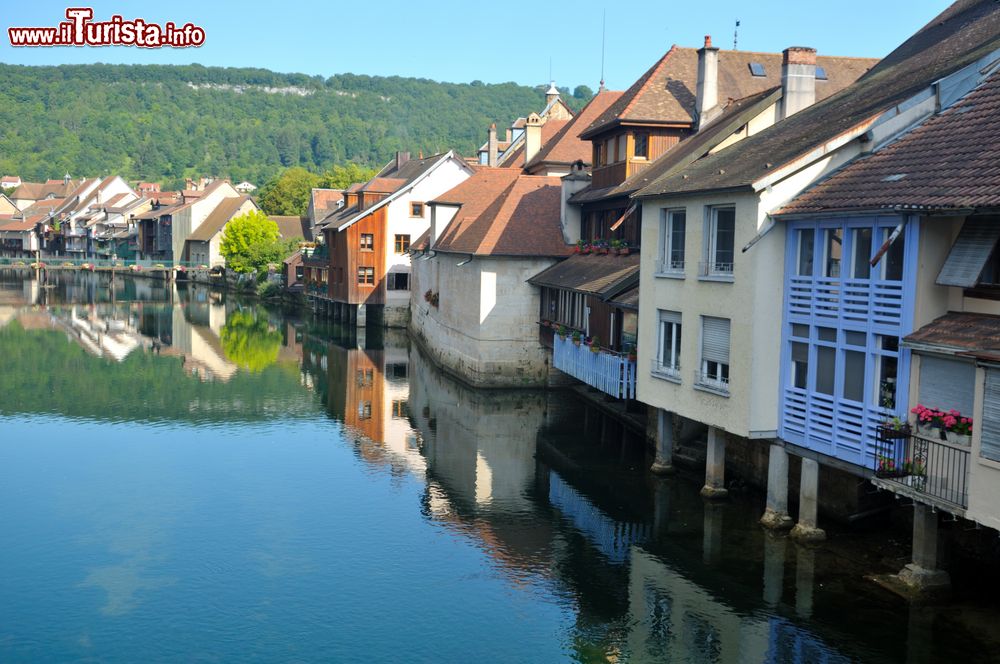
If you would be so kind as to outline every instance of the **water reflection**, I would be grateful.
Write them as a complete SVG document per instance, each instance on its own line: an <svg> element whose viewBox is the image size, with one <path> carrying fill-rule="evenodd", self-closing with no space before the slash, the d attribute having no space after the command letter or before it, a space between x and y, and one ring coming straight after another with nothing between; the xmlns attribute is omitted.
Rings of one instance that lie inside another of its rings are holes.
<svg viewBox="0 0 1000 664"><path fill-rule="evenodd" d="M164 659L243 659L239 644L252 642L258 658L348 660L363 652L372 660L397 661L402 648L413 661L751 662L932 661L995 652L990 631L995 609L967 612L906 605L861 578L868 570L833 547L806 548L764 532L755 524L761 507L751 499L709 504L700 498L698 478L649 476L645 448L626 438L615 423L567 393L473 390L435 369L405 335L334 327L200 288L180 288L152 280L67 273L48 282L0 280L0 501L18 507L0 512L0 534L16 546L0 548L0 594L12 599L0 612L0 659L137 659L150 651Z"/></svg>

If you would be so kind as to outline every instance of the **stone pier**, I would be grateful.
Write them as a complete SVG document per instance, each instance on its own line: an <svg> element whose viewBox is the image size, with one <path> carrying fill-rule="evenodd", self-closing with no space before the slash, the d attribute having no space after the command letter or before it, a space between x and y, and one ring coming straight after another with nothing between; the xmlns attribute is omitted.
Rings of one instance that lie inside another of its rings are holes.
<svg viewBox="0 0 1000 664"><path fill-rule="evenodd" d="M701 490L701 495L706 498L715 499L725 498L728 494L725 484L725 438L717 428L709 425L707 437L706 466L705 484Z"/></svg>
<svg viewBox="0 0 1000 664"><path fill-rule="evenodd" d="M662 409L656 409L657 414L656 445L655 458L650 470L656 474L668 474L674 472L673 460L674 438L673 413Z"/></svg>
<svg viewBox="0 0 1000 664"><path fill-rule="evenodd" d="M803 458L801 464L799 511L798 523L794 527L790 534L793 538L803 541L823 541L826 536L824 531L817 526L819 465L814 459Z"/></svg>
<svg viewBox="0 0 1000 664"><path fill-rule="evenodd" d="M950 588L950 578L947 572L937 568L938 527L938 515L927 505L916 503L914 507L912 546L912 562L904 567L897 577L900 581L912 589L921 592L943 591Z"/></svg>
<svg viewBox="0 0 1000 664"><path fill-rule="evenodd" d="M788 512L788 487L789 465L788 453L783 446L772 443L769 451L766 507L765 512L760 521L762 525L770 529L781 530L792 528L793 521Z"/></svg>

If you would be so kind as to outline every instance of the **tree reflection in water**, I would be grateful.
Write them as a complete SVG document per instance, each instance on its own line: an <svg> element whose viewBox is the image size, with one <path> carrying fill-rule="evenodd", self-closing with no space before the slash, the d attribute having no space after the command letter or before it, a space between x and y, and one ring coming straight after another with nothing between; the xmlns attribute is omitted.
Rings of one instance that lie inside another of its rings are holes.
<svg viewBox="0 0 1000 664"><path fill-rule="evenodd" d="M282 339L281 333L271 326L266 316L253 309L239 309L229 313L220 334L223 349L228 360L253 373L258 373L275 362L277 359Z"/></svg>

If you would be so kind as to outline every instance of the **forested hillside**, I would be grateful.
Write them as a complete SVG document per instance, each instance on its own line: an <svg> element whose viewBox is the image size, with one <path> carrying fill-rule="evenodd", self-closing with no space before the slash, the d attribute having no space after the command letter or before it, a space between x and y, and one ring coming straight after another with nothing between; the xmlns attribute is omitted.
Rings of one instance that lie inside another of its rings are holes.
<svg viewBox="0 0 1000 664"><path fill-rule="evenodd" d="M317 172L348 162L379 166L396 150L433 152L453 148L470 155L485 139L487 126L495 119L501 128L518 116L543 107L544 87L533 88L512 84L451 84L422 79L338 75L327 78L275 73L265 70L191 66L69 65L54 67L31 67L0 64L0 174L14 174L32 180L60 177L67 172L74 176L119 173L128 178L177 182L186 176L213 175L261 183L286 167L301 166ZM591 91L580 85L577 99L566 93L563 98L576 109L583 104Z"/></svg>

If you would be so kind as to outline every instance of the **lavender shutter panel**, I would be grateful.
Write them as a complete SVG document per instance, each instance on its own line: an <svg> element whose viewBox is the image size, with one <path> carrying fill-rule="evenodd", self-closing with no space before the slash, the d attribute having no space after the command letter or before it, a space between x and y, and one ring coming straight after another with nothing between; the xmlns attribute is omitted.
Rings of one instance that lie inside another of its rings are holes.
<svg viewBox="0 0 1000 664"><path fill-rule="evenodd" d="M940 285L970 288L975 286L983 269L1000 237L1000 223L984 219L970 219L965 222L935 282Z"/></svg>
<svg viewBox="0 0 1000 664"><path fill-rule="evenodd" d="M985 458L1000 461L1000 369L990 368L986 372L983 415L981 424L973 422L973 426L981 426L981 456Z"/></svg>
<svg viewBox="0 0 1000 664"><path fill-rule="evenodd" d="M954 409L967 416L971 415L973 408L975 381L975 367L973 363L921 354L919 384L919 400L922 405L932 408L939 408L946 411Z"/></svg>

